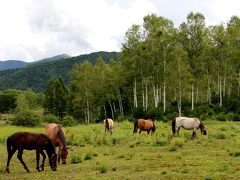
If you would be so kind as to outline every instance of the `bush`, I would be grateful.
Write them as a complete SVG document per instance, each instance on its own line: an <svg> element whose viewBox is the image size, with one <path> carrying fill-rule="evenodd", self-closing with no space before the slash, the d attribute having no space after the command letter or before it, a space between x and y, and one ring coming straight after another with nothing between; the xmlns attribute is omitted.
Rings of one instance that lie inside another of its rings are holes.
<svg viewBox="0 0 240 180"><path fill-rule="evenodd" d="M216 119L219 121L226 121L226 117L224 113L221 113L216 115Z"/></svg>
<svg viewBox="0 0 240 180"><path fill-rule="evenodd" d="M108 172L107 171L107 166L104 164L100 164L99 166L98 164L97 170L99 170L101 174L104 173Z"/></svg>
<svg viewBox="0 0 240 180"><path fill-rule="evenodd" d="M62 119L62 125L65 126L75 126L77 123L75 119L71 116L68 115L66 116Z"/></svg>
<svg viewBox="0 0 240 180"><path fill-rule="evenodd" d="M54 115L52 114L47 114L49 115L45 115L42 117L42 121L48 123L55 123L59 124L60 122L58 118Z"/></svg>
<svg viewBox="0 0 240 180"><path fill-rule="evenodd" d="M232 119L234 121L240 121L240 114L235 114L237 113L233 114Z"/></svg>
<svg viewBox="0 0 240 180"><path fill-rule="evenodd" d="M154 119L161 119L163 117L163 113L161 109L159 108L152 108L148 109L146 114L147 118Z"/></svg>
<svg viewBox="0 0 240 180"><path fill-rule="evenodd" d="M138 119L139 118L144 118L145 116L145 112L143 108L144 107L135 107L133 110L132 114L134 118Z"/></svg>
<svg viewBox="0 0 240 180"><path fill-rule="evenodd" d="M71 164L77 164L81 162L82 162L82 161L81 157L77 156L76 157L75 155L71 157Z"/></svg>
<svg viewBox="0 0 240 180"><path fill-rule="evenodd" d="M12 120L12 125L21 126L30 127L34 127L40 125L41 122L39 117L34 113L30 111L26 111L28 112L25 112L21 114L17 114Z"/></svg>

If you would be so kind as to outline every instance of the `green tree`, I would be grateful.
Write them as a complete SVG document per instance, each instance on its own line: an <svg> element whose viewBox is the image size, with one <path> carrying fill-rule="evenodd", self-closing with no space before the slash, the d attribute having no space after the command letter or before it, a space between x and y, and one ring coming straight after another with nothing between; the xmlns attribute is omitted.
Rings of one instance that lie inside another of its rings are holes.
<svg viewBox="0 0 240 180"><path fill-rule="evenodd" d="M45 111L51 113L55 115L60 119L62 119L64 114L67 112L68 102L68 90L65 85L63 79L64 78L58 77L57 78L53 78L49 80L46 91L45 92L45 101L44 105Z"/></svg>

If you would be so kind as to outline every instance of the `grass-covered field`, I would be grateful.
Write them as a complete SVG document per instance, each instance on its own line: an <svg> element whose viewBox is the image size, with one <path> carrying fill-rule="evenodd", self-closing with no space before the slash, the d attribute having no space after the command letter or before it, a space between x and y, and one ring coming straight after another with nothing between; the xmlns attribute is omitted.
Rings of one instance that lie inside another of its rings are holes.
<svg viewBox="0 0 240 180"><path fill-rule="evenodd" d="M2 122L0 124L0 179L83 179L231 179L240 179L240 124L235 122L204 121L208 134L207 136L200 135L200 129L195 140L191 140L192 131L180 130L180 137L172 137L170 123L156 122L157 128L155 135L147 135L145 131L140 135L138 134L132 135L133 123L127 122L115 123L115 130L112 136L105 134L103 124L82 125L66 128L67 139L70 149L67 164L65 165L59 164L57 172L52 172L47 160L45 164L45 171L41 172L36 171L36 166L35 151L24 151L23 159L26 163L31 172L27 174L15 154L11 161L10 168L11 174L5 173L5 169L7 157L6 145L5 141L8 136L13 133L19 131L44 132L44 127L32 128L26 128L7 126Z"/></svg>

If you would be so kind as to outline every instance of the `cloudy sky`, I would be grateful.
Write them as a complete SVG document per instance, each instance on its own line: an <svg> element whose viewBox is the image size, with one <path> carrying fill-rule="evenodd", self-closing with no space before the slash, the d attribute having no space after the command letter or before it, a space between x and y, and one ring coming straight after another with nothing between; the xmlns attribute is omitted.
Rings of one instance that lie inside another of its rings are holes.
<svg viewBox="0 0 240 180"><path fill-rule="evenodd" d="M0 60L18 59L28 61L33 61L61 54L68 54L72 56L98 51L119 51L126 31L133 24L141 24L144 16L151 13L156 13L157 15L165 17L173 21L176 26L186 20L186 17L189 12L200 12L205 16L207 25L213 24L226 23L232 15L240 16L240 0L0 0Z"/></svg>

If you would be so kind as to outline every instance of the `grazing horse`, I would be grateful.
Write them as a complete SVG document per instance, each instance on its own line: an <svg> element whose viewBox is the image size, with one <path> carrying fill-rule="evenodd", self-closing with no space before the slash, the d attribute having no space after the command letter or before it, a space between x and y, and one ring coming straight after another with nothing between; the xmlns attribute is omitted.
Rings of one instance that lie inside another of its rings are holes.
<svg viewBox="0 0 240 180"><path fill-rule="evenodd" d="M44 162L46 158L46 156L43 150L45 150L47 153L49 159L49 163L52 170L56 172L57 166L57 156L55 153L55 148L51 141L48 137L43 134L34 133L26 132L18 132L13 134L7 138L7 145L8 157L6 169L7 172L10 173L9 167L10 161L16 150L18 150L18 154L17 156L20 161L24 167L24 169L28 172L30 171L29 170L26 165L22 158L23 150L36 150L36 154L37 164L36 168L39 172L40 171L39 167L40 153L43 157L43 161L42 162L41 169L44 170Z"/></svg>
<svg viewBox="0 0 240 180"><path fill-rule="evenodd" d="M142 119L137 119L134 124L134 129L133 133L136 133L139 127L140 131L138 132L141 133L141 131L147 131L148 135L149 134L151 130L152 133L154 133L156 128L153 120L151 119L146 119L148 120Z"/></svg>
<svg viewBox="0 0 240 180"><path fill-rule="evenodd" d="M194 138L196 136L196 132L200 127L201 132L203 135L207 135L207 132L204 125L203 124L198 118L179 117L176 117L172 122L172 131L174 135L177 131L178 136L179 135L179 131L181 127L187 130L193 130L192 138Z"/></svg>
<svg viewBox="0 0 240 180"><path fill-rule="evenodd" d="M103 125L104 123L105 133L106 131L110 132L111 135L113 133L114 123L112 119L108 118L106 118L105 120L104 118Z"/></svg>
<svg viewBox="0 0 240 180"><path fill-rule="evenodd" d="M65 133L62 126L58 124L53 123L49 123L45 128L45 132L48 138L50 138L53 143L56 147L59 147L58 156L58 163L60 163L60 157L62 161L62 164L66 164L66 160L67 158L68 152L66 144Z"/></svg>

